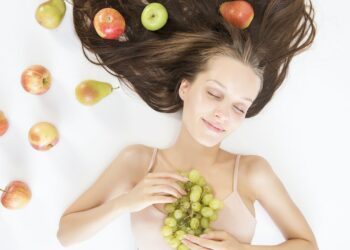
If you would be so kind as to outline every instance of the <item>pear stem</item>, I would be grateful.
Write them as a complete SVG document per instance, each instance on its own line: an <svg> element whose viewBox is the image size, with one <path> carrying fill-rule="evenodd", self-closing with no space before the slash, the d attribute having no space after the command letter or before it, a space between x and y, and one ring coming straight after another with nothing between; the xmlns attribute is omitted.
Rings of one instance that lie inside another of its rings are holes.
<svg viewBox="0 0 350 250"><path fill-rule="evenodd" d="M112 90L115 90L120 88L120 86L115 87L117 88L112 87Z"/></svg>
<svg viewBox="0 0 350 250"><path fill-rule="evenodd" d="M8 192L0 188L0 191L7 193L5 192Z"/></svg>

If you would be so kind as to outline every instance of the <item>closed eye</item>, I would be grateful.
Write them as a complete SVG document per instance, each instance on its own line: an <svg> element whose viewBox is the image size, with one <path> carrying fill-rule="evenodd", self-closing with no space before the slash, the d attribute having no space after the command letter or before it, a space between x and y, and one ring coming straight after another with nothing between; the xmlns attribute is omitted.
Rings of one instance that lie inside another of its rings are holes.
<svg viewBox="0 0 350 250"><path fill-rule="evenodd" d="M220 97L215 95L208 91L207 93L212 96L216 98L217 99L221 98ZM235 106L233 107L241 113L244 114L244 111L240 109Z"/></svg>

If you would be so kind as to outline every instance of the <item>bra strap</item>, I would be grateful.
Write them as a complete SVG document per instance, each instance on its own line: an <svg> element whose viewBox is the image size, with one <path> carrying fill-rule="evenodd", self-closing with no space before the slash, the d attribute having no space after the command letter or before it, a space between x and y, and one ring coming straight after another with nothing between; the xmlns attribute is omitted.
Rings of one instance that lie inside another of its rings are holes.
<svg viewBox="0 0 350 250"><path fill-rule="evenodd" d="M147 172L149 172L151 169L153 165L157 151L157 148L154 148L151 160L149 165L148 168Z"/></svg>
<svg viewBox="0 0 350 250"><path fill-rule="evenodd" d="M237 190L237 186L238 176L239 164L240 156L239 153L236 157L234 170L234 174L233 191L236 192Z"/></svg>

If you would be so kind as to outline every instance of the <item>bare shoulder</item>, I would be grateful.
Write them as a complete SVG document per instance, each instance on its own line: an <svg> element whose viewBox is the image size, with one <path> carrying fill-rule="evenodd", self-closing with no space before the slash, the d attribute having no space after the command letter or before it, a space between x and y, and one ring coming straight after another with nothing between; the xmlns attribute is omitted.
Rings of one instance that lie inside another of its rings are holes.
<svg viewBox="0 0 350 250"><path fill-rule="evenodd" d="M130 171L134 172L136 179L136 180L142 177L146 174L147 170L148 164L150 161L152 156L153 148L143 144L131 144L123 148L119 155L124 160L122 161L128 162L128 167L129 165Z"/></svg>
<svg viewBox="0 0 350 250"><path fill-rule="evenodd" d="M249 187L250 193L254 200L260 199L258 192L274 183L279 182L279 180L274 171L271 165L268 160L264 157L259 155L241 155L241 163L244 167L241 168L242 174L243 175L247 185Z"/></svg>
<svg viewBox="0 0 350 250"><path fill-rule="evenodd" d="M139 144L135 144L133 145L129 145L121 149L118 154L104 171L100 175L94 183L75 201L70 206L64 213L64 215L78 211L83 211L87 209L95 207L105 202L131 190L131 189L146 171L146 166L145 162L149 159L149 147Z"/></svg>

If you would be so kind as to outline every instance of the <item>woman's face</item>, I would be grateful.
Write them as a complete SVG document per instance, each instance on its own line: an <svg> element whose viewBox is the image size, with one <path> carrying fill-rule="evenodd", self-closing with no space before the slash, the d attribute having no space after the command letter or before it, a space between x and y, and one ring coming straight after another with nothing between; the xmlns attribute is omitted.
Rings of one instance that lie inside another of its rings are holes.
<svg viewBox="0 0 350 250"><path fill-rule="evenodd" d="M247 111L258 94L260 87L261 81L251 68L232 58L222 55L211 58L208 62L208 70L198 74L196 80L191 84L187 80L183 80L179 89L179 94L184 103L182 118L185 126L191 135L200 143L209 147L213 146L219 143L226 137L240 126L244 119ZM214 128L210 125L214 125L217 129Z"/></svg>

